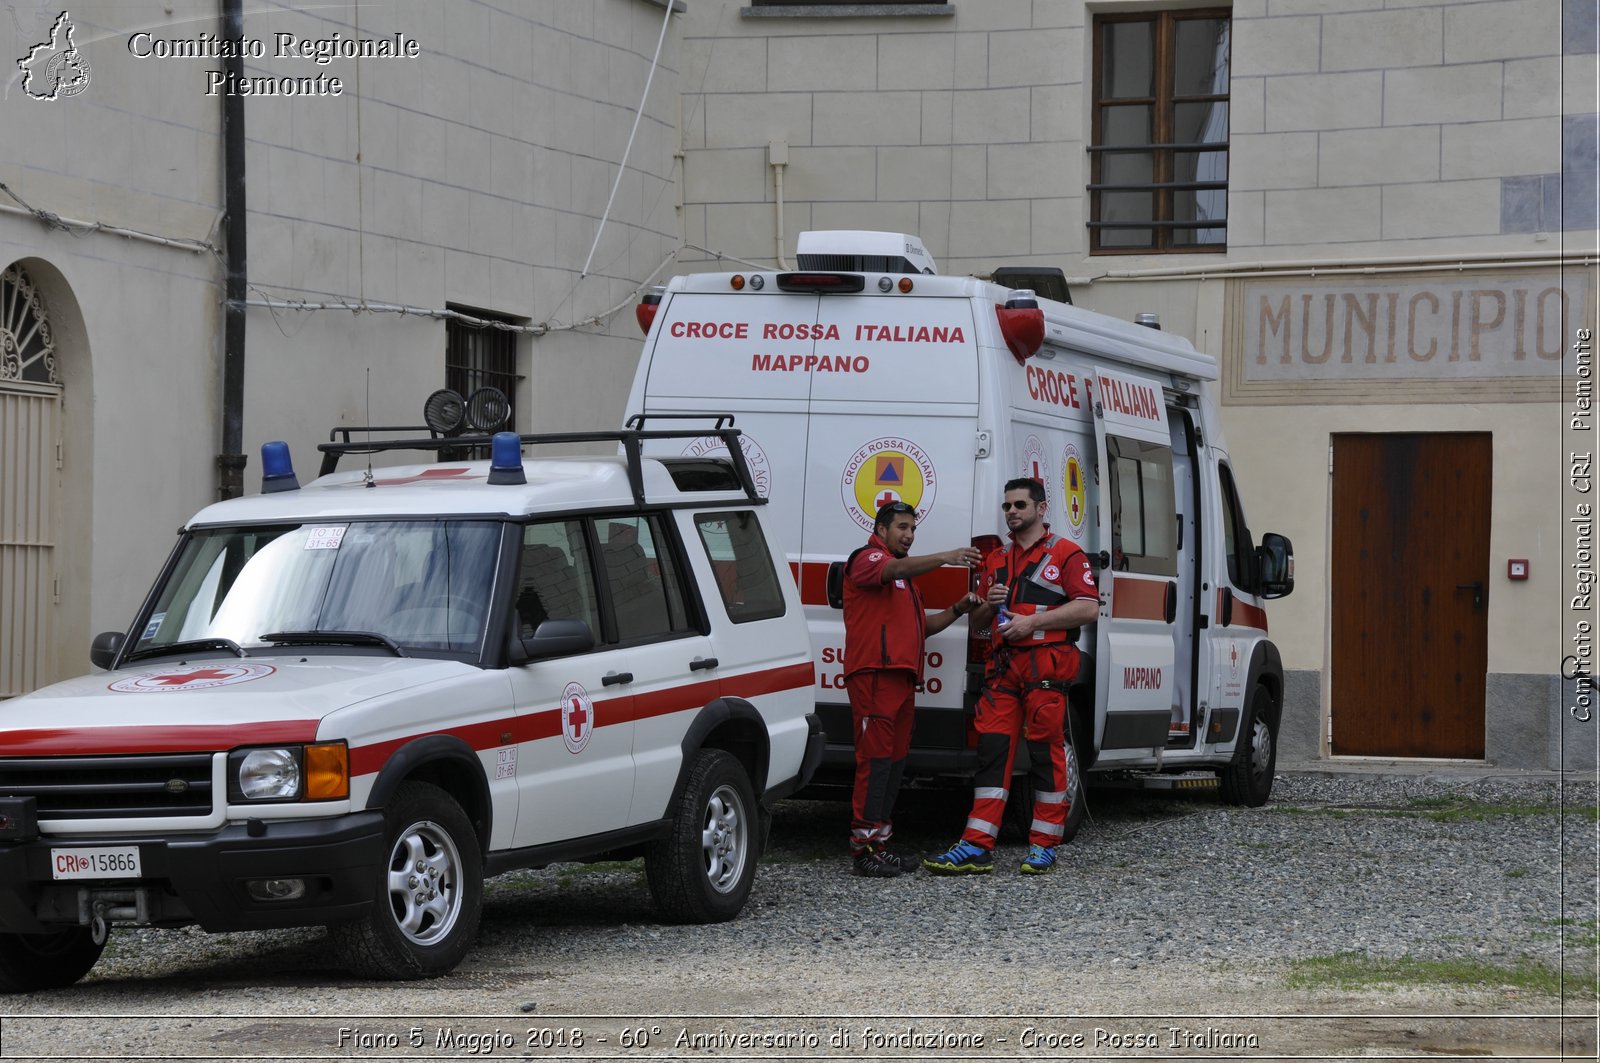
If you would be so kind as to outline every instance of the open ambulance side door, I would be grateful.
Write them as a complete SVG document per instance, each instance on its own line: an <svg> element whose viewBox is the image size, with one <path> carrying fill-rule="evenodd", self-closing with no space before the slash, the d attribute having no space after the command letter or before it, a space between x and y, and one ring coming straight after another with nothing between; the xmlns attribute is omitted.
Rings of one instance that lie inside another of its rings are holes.
<svg viewBox="0 0 1600 1063"><path fill-rule="evenodd" d="M1093 405L1100 490L1098 512L1101 608L1096 634L1095 673L1097 700L1104 712L1096 721L1096 746L1101 750L1164 748L1167 744L1175 669L1175 636L1178 611L1178 529L1171 440L1162 388L1159 380L1096 367Z"/></svg>

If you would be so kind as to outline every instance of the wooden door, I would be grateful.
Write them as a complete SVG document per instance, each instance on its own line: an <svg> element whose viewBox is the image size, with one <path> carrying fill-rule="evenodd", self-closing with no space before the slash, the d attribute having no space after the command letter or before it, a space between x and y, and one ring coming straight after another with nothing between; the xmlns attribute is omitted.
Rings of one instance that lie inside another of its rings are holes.
<svg viewBox="0 0 1600 1063"><path fill-rule="evenodd" d="M1488 433L1334 435L1332 447L1332 753L1348 755L1481 759L1484 753L1492 445Z"/></svg>

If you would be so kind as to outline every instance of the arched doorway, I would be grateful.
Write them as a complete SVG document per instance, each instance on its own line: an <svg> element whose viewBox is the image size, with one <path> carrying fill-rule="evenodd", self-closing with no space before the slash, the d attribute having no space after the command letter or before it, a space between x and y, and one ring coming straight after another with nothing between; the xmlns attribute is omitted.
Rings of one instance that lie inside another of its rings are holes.
<svg viewBox="0 0 1600 1063"><path fill-rule="evenodd" d="M57 368L55 337L44 298L20 263L0 271L0 699L25 693L50 680L52 651L59 594L56 584L56 540L59 473L61 465L61 405L63 388Z"/></svg>

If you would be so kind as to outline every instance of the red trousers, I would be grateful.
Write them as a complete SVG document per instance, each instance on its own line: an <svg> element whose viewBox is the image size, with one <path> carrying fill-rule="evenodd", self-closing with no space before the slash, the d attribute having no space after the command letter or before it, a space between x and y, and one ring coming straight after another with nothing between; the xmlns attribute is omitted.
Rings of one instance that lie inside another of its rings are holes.
<svg viewBox="0 0 1600 1063"><path fill-rule="evenodd" d="M845 680L851 706L856 766L853 789L850 846L853 856L887 844L892 834L891 817L910 746L914 714L915 674L909 670L866 669L853 674Z"/></svg>
<svg viewBox="0 0 1600 1063"><path fill-rule="evenodd" d="M1019 738L1028 741L1034 802L1028 842L1050 847L1061 844L1073 789L1067 774L1064 733L1067 685L1076 672L1077 651L1066 643L1028 648L999 648L976 708L976 728L979 738L973 805L962 838L986 849L994 848L1004 813Z"/></svg>

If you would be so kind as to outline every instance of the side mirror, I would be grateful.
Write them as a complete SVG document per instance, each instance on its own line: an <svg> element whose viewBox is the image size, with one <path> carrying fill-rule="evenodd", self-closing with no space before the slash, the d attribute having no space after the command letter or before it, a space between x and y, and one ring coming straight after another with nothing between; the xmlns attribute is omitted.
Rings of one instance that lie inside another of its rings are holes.
<svg viewBox="0 0 1600 1063"><path fill-rule="evenodd" d="M124 633L119 631L111 631L98 634L91 642L90 658L93 665L102 669L110 669L123 646L125 639Z"/></svg>
<svg viewBox="0 0 1600 1063"><path fill-rule="evenodd" d="M1259 574L1259 594L1262 599L1284 598L1292 592L1294 584L1294 561L1292 544L1288 538L1276 533L1265 533L1257 550L1257 566Z"/></svg>
<svg viewBox="0 0 1600 1063"><path fill-rule="evenodd" d="M556 657L590 652L594 646L594 636L585 621L574 619L547 619L539 624L530 638L513 639L514 646L519 643L528 660ZM513 663L527 663L513 659Z"/></svg>

